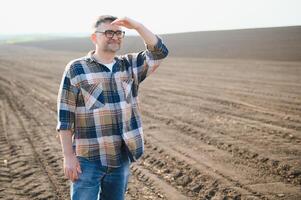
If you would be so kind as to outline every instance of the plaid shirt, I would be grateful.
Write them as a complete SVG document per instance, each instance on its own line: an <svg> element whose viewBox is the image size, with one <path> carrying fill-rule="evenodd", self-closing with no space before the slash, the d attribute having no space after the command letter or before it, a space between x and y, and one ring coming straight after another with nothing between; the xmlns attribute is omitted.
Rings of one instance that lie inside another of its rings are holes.
<svg viewBox="0 0 301 200"><path fill-rule="evenodd" d="M111 72L106 66L99 63L92 56L94 51L89 52L87 56L72 61L68 63L64 72L59 91L58 98L58 118L57 131L62 130L71 130L73 137L73 145L76 155L85 157L91 160L100 160L102 165L110 167L117 167L121 165L121 154L125 149L132 162L137 160L144 152L143 134L141 116L138 103L138 92L139 84L158 67L163 58L167 57L168 51L158 36L158 42L151 50L148 46L145 51L115 57L115 63Z"/></svg>

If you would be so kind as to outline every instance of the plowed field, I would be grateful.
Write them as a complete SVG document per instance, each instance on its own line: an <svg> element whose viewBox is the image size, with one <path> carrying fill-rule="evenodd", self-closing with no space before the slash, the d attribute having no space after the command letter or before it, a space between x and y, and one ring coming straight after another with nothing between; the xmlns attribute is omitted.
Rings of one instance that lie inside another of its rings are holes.
<svg viewBox="0 0 301 200"><path fill-rule="evenodd" d="M222 199L275 199L296 200L301 198L301 62L212 59L169 57L152 76L143 82L140 88L140 103L144 128L145 146L145 153L142 159L132 164L129 186L126 196L130 200L163 199L171 200ZM60 144L55 130L56 122L56 98L63 70L69 60L83 56L79 53L63 52L27 47L3 45L0 48L0 199L69 199L69 182L64 177L62 167L62 156Z"/></svg>

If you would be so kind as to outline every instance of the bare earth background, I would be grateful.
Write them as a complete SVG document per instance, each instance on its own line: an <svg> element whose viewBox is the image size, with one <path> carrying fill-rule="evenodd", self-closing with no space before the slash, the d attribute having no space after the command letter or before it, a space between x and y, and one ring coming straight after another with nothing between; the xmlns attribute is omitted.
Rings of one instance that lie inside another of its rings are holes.
<svg viewBox="0 0 301 200"><path fill-rule="evenodd" d="M294 200L301 199L301 26L281 28L257 29L230 31L203 32L163 35L171 54L153 75L143 82L140 88L140 99L143 118L146 151L142 159L132 165L129 186L126 196L128 200L165 199L171 200L202 199L222 200L237 199L277 199ZM56 121L56 101L58 89L64 67L72 59L83 56L93 47L87 38L80 38L7 45L0 45L0 199L69 199L69 183L63 176L61 147L55 131ZM139 38L129 37L122 52L136 51L144 46Z"/></svg>

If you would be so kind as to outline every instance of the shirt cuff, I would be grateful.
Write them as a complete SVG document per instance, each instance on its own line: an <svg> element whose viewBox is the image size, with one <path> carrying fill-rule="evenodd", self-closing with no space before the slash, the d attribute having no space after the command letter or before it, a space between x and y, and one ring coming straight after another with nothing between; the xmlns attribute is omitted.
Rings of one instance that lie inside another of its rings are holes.
<svg viewBox="0 0 301 200"><path fill-rule="evenodd" d="M60 130L72 130L73 128L73 124L72 123L62 122L58 122L56 129L57 132L60 132Z"/></svg>
<svg viewBox="0 0 301 200"><path fill-rule="evenodd" d="M160 60L164 58L168 55L168 50L162 41L162 39L158 36L156 34L156 36L158 40L155 46L152 47L146 44L145 44L147 49L146 51L146 55L148 56L150 60Z"/></svg>
<svg viewBox="0 0 301 200"><path fill-rule="evenodd" d="M158 40L155 46L147 45L149 44L144 43L146 47L146 49L150 51L151 52L156 52L161 51L163 43L162 44L162 40L157 34L156 36Z"/></svg>

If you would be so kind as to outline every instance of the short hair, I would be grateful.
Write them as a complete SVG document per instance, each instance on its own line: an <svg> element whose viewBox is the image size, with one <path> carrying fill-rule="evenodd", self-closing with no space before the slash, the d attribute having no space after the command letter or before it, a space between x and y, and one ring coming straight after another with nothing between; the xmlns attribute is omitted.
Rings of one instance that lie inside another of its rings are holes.
<svg viewBox="0 0 301 200"><path fill-rule="evenodd" d="M102 15L98 17L97 18L94 23L92 28L94 31L103 23L113 22L113 21L117 19L117 17L109 15Z"/></svg>

